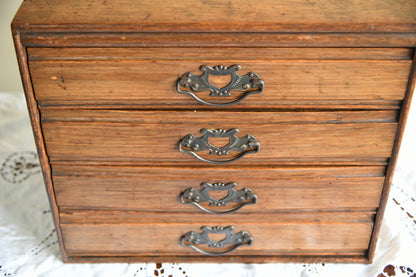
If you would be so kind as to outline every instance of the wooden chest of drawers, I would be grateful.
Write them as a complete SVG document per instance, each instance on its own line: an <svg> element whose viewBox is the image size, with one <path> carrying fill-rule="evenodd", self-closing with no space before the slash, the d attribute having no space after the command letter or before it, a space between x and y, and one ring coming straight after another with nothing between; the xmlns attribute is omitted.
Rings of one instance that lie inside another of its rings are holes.
<svg viewBox="0 0 416 277"><path fill-rule="evenodd" d="M241 0L226 1L44 0L25 0L16 16L12 27L34 133L64 260L68 262L87 261L263 262L284 261L372 262L379 230L415 83L416 1L300 1L259 0L254 4Z"/></svg>

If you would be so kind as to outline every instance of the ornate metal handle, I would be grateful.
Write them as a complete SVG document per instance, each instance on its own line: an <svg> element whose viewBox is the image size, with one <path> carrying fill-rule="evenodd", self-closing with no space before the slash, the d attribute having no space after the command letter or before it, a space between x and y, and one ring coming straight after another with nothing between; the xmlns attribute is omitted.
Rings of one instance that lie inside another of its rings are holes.
<svg viewBox="0 0 416 277"><path fill-rule="evenodd" d="M235 183L213 183L215 184L207 183L200 183L201 191L193 188L189 188L184 191L180 194L180 202L183 204L192 204L194 205L203 211L212 214L226 214L231 213L238 210L244 206L254 204L257 202L257 197L252 190L247 188L243 188L237 192L234 188L238 185ZM227 206L231 202L238 203L238 205L229 210L223 211L216 210L212 209L207 209L199 204L203 202L208 202L210 206ZM228 194L223 198L218 200L209 195L209 191L228 191Z"/></svg>
<svg viewBox="0 0 416 277"><path fill-rule="evenodd" d="M238 129L231 129L227 130L217 129L212 130L210 129L201 129L200 132L203 135L200 137L196 137L192 134L188 134L179 141L179 151L185 153L189 153L198 159L205 162L215 164L224 164L232 162L241 158L248 153L257 153L260 149L260 144L254 136L248 134L243 137L239 138L234 135L240 132ZM197 151L205 151L208 150L210 155L223 156L230 155L230 151L236 151L241 153L233 158L226 160L209 160L202 157L195 153ZM222 147L218 147L211 145L208 141L210 137L217 138L229 138L229 143Z"/></svg>
<svg viewBox="0 0 416 277"><path fill-rule="evenodd" d="M220 227L221 226L213 227L208 227L204 226L201 227L202 233L197 233L193 231L188 232L180 238L180 242L182 246L190 247L200 253L211 256L220 256L228 253L243 245L250 245L254 239L247 232L243 231L236 233L232 233L234 226ZM224 251L207 251L199 248L195 245L200 245L203 244L208 244L208 247L213 248L224 248L228 244L233 244ZM208 237L209 233L218 234L226 234L226 236L223 240L219 241L213 241Z"/></svg>
<svg viewBox="0 0 416 277"><path fill-rule="evenodd" d="M240 65L233 65L229 67L223 66L221 65L213 67L202 65L199 69L204 72L200 75L195 75L191 72L188 72L183 75L177 80L176 87L177 92L183 94L188 94L201 103L212 106L221 107L236 104L251 94L257 94L262 92L264 88L264 83L256 73L250 72L243 76L240 75L236 72L242 69ZM215 103L206 101L198 97L195 93L206 91L210 91L210 96L217 97L225 97L230 96L233 90L244 92L235 100L224 103ZM221 88L219 88L209 82L209 75L217 75L225 76L231 74L231 82L227 85Z"/></svg>

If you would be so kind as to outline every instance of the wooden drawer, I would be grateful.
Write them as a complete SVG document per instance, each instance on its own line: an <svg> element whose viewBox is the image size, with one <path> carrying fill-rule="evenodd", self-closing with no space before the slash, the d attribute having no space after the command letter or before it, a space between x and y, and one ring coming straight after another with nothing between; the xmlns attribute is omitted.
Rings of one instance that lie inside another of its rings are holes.
<svg viewBox="0 0 416 277"><path fill-rule="evenodd" d="M236 137L253 136L261 146L261 150L248 155L232 164L272 165L277 163L316 162L385 163L390 157L397 125L397 111L327 112L249 112L214 112L160 111L156 112L142 111L96 111L44 110L42 114L42 127L50 162L94 162L103 164L125 162L140 164L208 164L199 161L189 153L181 153L178 149L180 140L190 134L201 138L200 130L204 128L229 130L236 127L240 132ZM180 148L195 153L207 159L219 161L228 160L234 155L239 155L247 151L230 151L230 155L218 156L208 154L208 151L194 151L181 144ZM214 138L213 144L219 148L228 143L221 138Z"/></svg>
<svg viewBox="0 0 416 277"><path fill-rule="evenodd" d="M288 211L321 210L334 211L358 210L375 211L378 206L384 181L385 166L315 167L238 168L224 168L206 167L202 168L188 167L111 167L61 166L55 165L53 169L53 179L56 199L61 211L65 211L77 209L98 210L130 210L158 212L192 212L204 214L194 203L216 213L226 212L241 207L236 213L266 213ZM198 196L200 201L185 198L190 188L201 191L200 184L205 183L215 184L219 182L224 183L236 182L235 192L212 188L207 190L213 198L202 201L206 192L193 192L193 197ZM209 200L225 198L230 193L226 206L209 205ZM239 200L236 195L246 195L239 191L245 188L251 190L247 198Z"/></svg>
<svg viewBox="0 0 416 277"><path fill-rule="evenodd" d="M236 227L232 233L246 231L253 239L251 245L242 245L234 251L233 255L253 256L282 255L318 255L322 256L347 255L364 255L369 243L373 226L373 213L333 213L275 214L271 215L255 214L248 216L201 216L190 214L160 214L93 212L80 212L61 214L64 244L70 256L84 256L95 255L99 256L112 255L132 256L136 255L155 256L192 255L207 257L196 252L189 247L181 246L180 238L190 231L201 233L200 226L214 227L219 226L223 227L230 226ZM208 248L205 244L195 246L206 251L214 252L223 250L232 245L225 245L223 249ZM221 240L224 236L217 236L213 234L211 240Z"/></svg>
<svg viewBox="0 0 416 277"><path fill-rule="evenodd" d="M240 75L245 75L248 71L257 73L266 85L263 93L248 96L238 105L229 106L228 109L237 108L271 108L288 106L329 105L348 106L357 108L372 105L397 107L404 96L411 66L411 52L407 49L333 49L265 48L260 50L251 48L223 49L174 48L169 50L161 48L138 48L134 49L112 48L87 49L71 48L59 49L29 48L29 65L37 100L41 106L59 105L83 107L88 106L115 106L122 107L146 105L146 107L184 107L188 108L205 107L188 95L180 94L175 90L176 81L187 72L192 72L195 76L203 73L198 69L202 65L215 66L219 65L230 66L236 64L241 66ZM234 90L229 97L215 97L203 92L196 93L200 98L213 102L229 102L239 97L242 93ZM231 75L215 76L210 75L207 79L221 88L231 81ZM220 76L226 79L219 80Z"/></svg>

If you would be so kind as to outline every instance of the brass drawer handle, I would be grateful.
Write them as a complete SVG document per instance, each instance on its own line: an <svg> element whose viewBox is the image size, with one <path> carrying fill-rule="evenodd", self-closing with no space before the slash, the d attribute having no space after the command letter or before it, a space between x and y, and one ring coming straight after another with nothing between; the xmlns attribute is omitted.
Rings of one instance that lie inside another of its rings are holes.
<svg viewBox="0 0 416 277"><path fill-rule="evenodd" d="M264 88L264 83L256 73L250 72L243 76L240 75L236 72L241 69L241 65L233 65L229 67L223 66L221 65L213 67L205 65L201 65L200 70L204 72L200 75L194 75L191 71L184 74L177 80L176 87L177 92L183 94L187 94L191 96L199 102L210 106L221 107L238 103L251 94L258 94L262 92ZM243 92L237 99L227 102L209 102L198 97L195 93L206 91L210 91L210 96L215 97L224 97L231 96L231 91L234 90ZM212 84L209 80L209 75L224 76L231 75L231 81L225 86L220 88Z"/></svg>
<svg viewBox="0 0 416 277"><path fill-rule="evenodd" d="M180 194L180 202L183 204L192 204L194 205L203 211L212 214L226 214L234 212L246 205L251 205L257 203L257 197L251 189L243 188L237 192L234 188L238 185L235 183L213 183L215 184L207 183L200 183L201 191L194 188L188 188ZM228 210L224 210L208 209L199 204L204 202L208 202L209 206L221 207L228 206L229 202L237 203L236 206ZM218 200L212 197L209 193L211 191L228 191L228 194L223 198Z"/></svg>
<svg viewBox="0 0 416 277"><path fill-rule="evenodd" d="M192 134L188 134L179 141L179 152L188 153L194 156L198 159L205 162L215 164L224 164L232 162L241 158L248 153L257 153L260 149L260 144L254 136L248 134L243 137L239 138L235 135L240 131L234 128L229 130L217 129L201 129L200 132L203 135L200 137L196 137ZM221 156L226 156L230 155L230 151L235 151L240 153L238 155L225 160L210 160L202 157L195 153L199 151L207 151L208 150L210 155ZM229 141L227 145L221 147L217 147L210 144L209 139L210 137L215 138L229 138Z"/></svg>
<svg viewBox="0 0 416 277"><path fill-rule="evenodd" d="M202 233L197 233L193 231L188 232L180 238L180 244L186 247L190 247L200 253L211 256L220 256L228 253L243 245L250 245L254 239L245 231L241 231L237 233L231 233L234 228L233 226L221 227L222 226L213 227L208 227L204 226L201 227ZM202 249L196 246L202 244L208 244L209 249L210 248L227 248L222 251L208 251ZM208 236L210 233L215 234L226 234L225 238L219 241L211 240ZM232 246L226 247L229 243Z"/></svg>

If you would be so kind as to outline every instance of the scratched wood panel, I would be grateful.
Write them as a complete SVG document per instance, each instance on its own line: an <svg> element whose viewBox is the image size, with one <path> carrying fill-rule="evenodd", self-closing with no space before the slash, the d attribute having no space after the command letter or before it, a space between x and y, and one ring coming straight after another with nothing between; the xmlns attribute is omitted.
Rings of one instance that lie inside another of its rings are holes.
<svg viewBox="0 0 416 277"><path fill-rule="evenodd" d="M179 194L184 190L191 187L198 189L202 182L219 183L237 182L237 190L245 187L253 189L258 198L257 205L247 206L240 212L249 212L264 211L271 212L298 209L367 210L373 210L378 204L386 167L382 166L348 166L314 167L306 166L243 168L226 167L222 168L213 167L143 167L73 166L53 165L53 178L56 198L61 211L67 211L72 209L117 210L176 211L199 212L196 208L190 205L185 206L178 201ZM231 204L219 211L230 209L235 204ZM224 194L213 195L218 198Z"/></svg>
<svg viewBox="0 0 416 277"><path fill-rule="evenodd" d="M335 224L372 223L374 220L374 212L351 211L349 212L329 212L317 211L293 213L281 212L277 212L273 215L261 213L255 213L249 216L242 216L238 214L212 215L208 216L203 214L195 213L168 212L164 213L133 211L121 211L105 210L101 211L93 210L75 210L64 211L60 213L61 224L115 224L119 223L124 224L153 224L157 223L174 224L202 224L207 222L207 218L209 218L209 223L215 225L220 225L226 222L232 222L236 224L255 224L253 223L266 224L270 223L279 224L309 224L313 222L317 223L322 222L324 223Z"/></svg>
<svg viewBox="0 0 416 277"><path fill-rule="evenodd" d="M184 61L207 60L222 60L227 61L231 59L237 60L244 56L244 60L348 60L412 60L413 54L413 50L409 48L290 48L280 47L272 48L264 47L260 49L256 48L249 48L235 47L229 48L225 47L217 48L171 48L167 49L163 47L121 48L116 48L112 47L106 48L54 48L48 47L40 48L32 47L27 49L29 61L85 61L120 60L137 60L148 61L163 60Z"/></svg>
<svg viewBox="0 0 416 277"><path fill-rule="evenodd" d="M20 27L13 27L14 32L18 34L20 42L26 47L84 47L88 48L103 47L179 47L183 48L196 47L204 48L219 47L251 47L255 48L274 47L372 47L380 48L387 47L408 47L412 48L416 47L416 33L412 32L406 33L380 33L376 32L358 33L332 33L328 32L310 33L284 33L252 32L248 37L247 33L235 33L226 35L222 32L197 33L193 32L173 32L169 33L165 32L160 33L144 32L109 32L104 35L99 32L45 32L41 33L31 32L25 32L19 33Z"/></svg>
<svg viewBox="0 0 416 277"><path fill-rule="evenodd" d="M170 176L165 176L166 168L159 168L158 172L154 169L151 176L129 177L114 176L110 174L101 176L88 176L78 172L76 176L53 176L56 199L61 211L71 209L109 209L118 210L165 211L202 212L191 204L181 204L179 197L181 193L190 188L201 190L200 184L207 182L212 184L216 182L228 183L234 181L237 185L234 189L238 191L244 188L250 189L257 197L257 203L244 206L240 211L247 212L271 212L282 210L375 210L379 203L384 177L339 178L331 177L315 179L311 178L276 179L266 178L254 179L248 177L253 170L230 170L223 172L212 169L203 171L190 169L182 175ZM201 202L202 207L218 212L224 212L238 206L234 201L225 206L212 206L205 202ZM229 191L215 192L211 191L210 195L219 200L227 195ZM264 175L271 171L263 171Z"/></svg>
<svg viewBox="0 0 416 277"><path fill-rule="evenodd" d="M238 63L242 68L238 74L244 75L250 71L258 74L265 84L264 92L249 96L237 106L260 108L281 105L283 101L313 101L316 105L319 101L352 100L371 103L376 100L386 104L403 99L410 71L411 60L292 60L274 61L216 60L206 60L177 62L173 61L35 61L29 62L34 90L39 104L44 106L53 105L89 104L100 105L123 105L127 106L132 103L142 103L154 107L165 107L171 105L193 108L201 106L190 96L176 92L176 82L185 72L192 72L197 75L201 74L199 67L203 65L215 66L220 65L230 66ZM229 97L210 97L208 92L197 93L200 98L213 102L228 102L240 97L241 92L233 91Z"/></svg>
<svg viewBox="0 0 416 277"><path fill-rule="evenodd" d="M234 164L270 165L281 161L295 159L312 159L326 161L333 159L366 159L385 160L390 156L397 126L391 113L384 114L385 119L378 122L370 118L365 122L342 121L343 115L350 112L340 112L339 120L324 122L316 121L311 124L298 121L306 115L302 113L288 113L284 124L276 124L279 120L279 113L246 113L219 113L214 115L209 112L188 112L193 114L191 119L182 119L183 113L174 111L150 113L130 111L131 116L124 122L107 122L100 120L101 115L107 112L95 111L83 118L95 118L90 121L83 121L82 116L77 120L77 112L66 111L69 119L73 113L75 119L63 121L44 118L42 126L49 158L52 163L66 161L78 162L85 161L107 162L126 161L149 164L163 163L204 164L188 153L180 153L179 148L179 141L190 133L199 138L201 128L214 129L239 129L238 138L248 134L254 136L261 145L261 150L257 153L248 154ZM209 155L206 151L198 151L197 154L205 158L217 160L227 160L241 153L237 151L231 151L230 155L224 156ZM218 137L209 143L221 147L229 143ZM141 118L137 124L132 118ZM256 123L251 124L249 117ZM315 115L319 118L320 112Z"/></svg>
<svg viewBox="0 0 416 277"><path fill-rule="evenodd" d="M42 122L92 122L146 124L158 124L160 123L172 125L188 124L196 119L208 118L211 124L219 126L225 122L232 124L241 124L242 119L246 125L254 125L259 123L271 125L276 124L334 124L357 123L398 123L399 111L395 110L358 110L346 111L340 110L332 111L328 110L308 111L303 111L295 112L290 110L277 112L269 111L255 112L247 111L237 111L227 112L226 110L206 111L193 110L193 111L163 111L142 110L138 111L120 110L80 110L58 109L41 109Z"/></svg>
<svg viewBox="0 0 416 277"><path fill-rule="evenodd" d="M314 2L302 0L286 0L277 2L272 0L259 0L254 3L243 0L223 1L218 0L204 1L180 1L145 0L139 1L131 0L83 1L69 0L65 1L51 0L40 0L36 1L24 1L20 10L15 17L13 26L20 29L55 30L83 30L87 29L121 31L131 30L138 31L190 31L207 32L211 31L258 32L270 31L277 32L376 32L410 32L415 30L416 20L414 16L416 12L416 5L414 0L403 1L399 4L392 0L376 0L366 1L352 0L347 2L337 1L324 1Z"/></svg>
<svg viewBox="0 0 416 277"><path fill-rule="evenodd" d="M154 255L196 254L196 252L188 247L184 247L179 244L180 237L189 231L201 232L200 226L235 226L234 232L246 231L253 237L253 243L249 246L240 246L233 254L242 255L297 254L306 255L327 253L335 255L363 253L368 246L373 225L372 220L372 214L358 214L343 215L339 214L338 219L330 215L327 219L326 214L309 214L304 217L300 215L293 215L275 220L279 215L273 217L261 215L244 216L244 221L230 217L202 218L188 214L170 214L167 222L155 221L147 223L134 223L124 224L120 222L108 223L104 220L96 223L61 223L65 249L72 255L101 255L110 253L129 255L135 254ZM145 218L152 216L154 221L158 215L147 214L140 215ZM174 223L175 218L188 218L192 222L185 222L181 219ZM70 221L71 215L63 217ZM150 234L153 239L148 239ZM259 224L264 221L268 223Z"/></svg>
<svg viewBox="0 0 416 277"><path fill-rule="evenodd" d="M111 176L125 178L123 177L145 178L145 179L159 176L159 172L163 167L163 176L168 179L180 176L210 176L216 172L221 176L237 176L241 178L253 181L261 178L271 181L276 179L280 179L284 180L305 178L309 179L332 178L356 178L385 177L386 166L295 166L290 166L260 167L255 170L250 170L250 167L233 167L231 166L218 168L216 165L202 167L196 166L181 166L161 167L157 166L151 167L121 166L114 167L110 166L63 165L57 164L53 166L53 176L75 176L80 175L98 177ZM222 181L214 177L211 181Z"/></svg>
<svg viewBox="0 0 416 277"><path fill-rule="evenodd" d="M299 209L372 210L378 206L385 170L385 166L292 167L258 168L225 168L205 167L201 168L185 167L111 167L65 166L55 165L53 169L53 178L56 198L61 211L73 209L97 209L163 211L170 210L195 212L199 210L190 205L179 204L178 197L181 192L190 187L198 188L203 181L211 183L220 182L224 183L233 182L237 183L236 191L245 187L252 189L258 197L258 203L252 206L247 206L241 211L248 212ZM234 204L230 203L229 207L220 207L219 211L230 209Z"/></svg>

